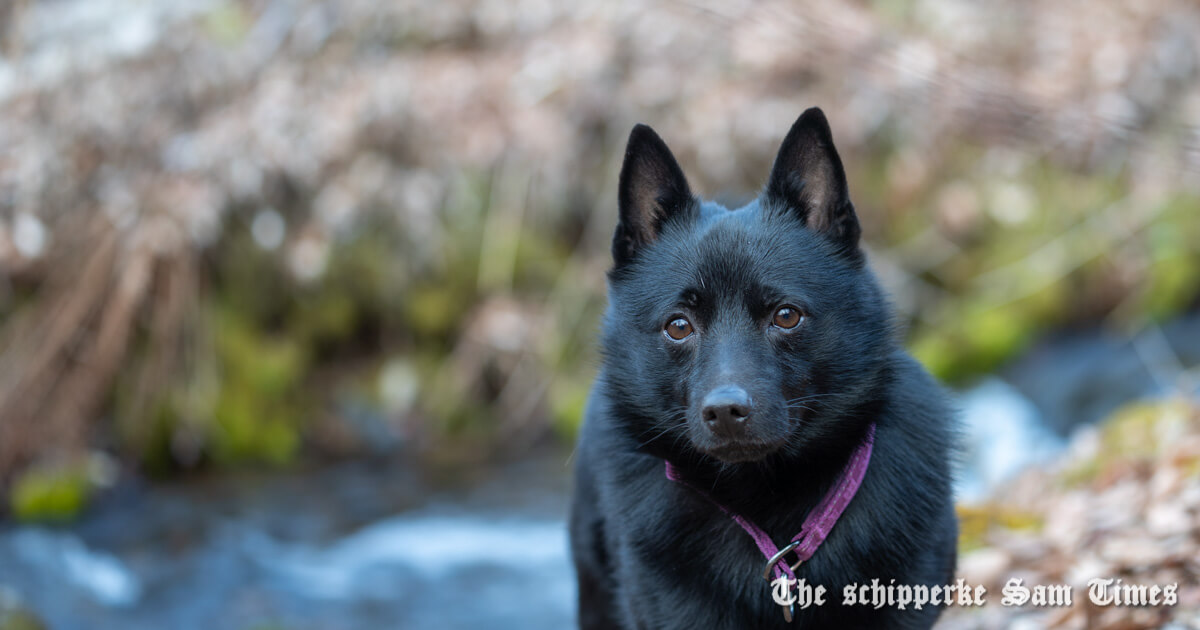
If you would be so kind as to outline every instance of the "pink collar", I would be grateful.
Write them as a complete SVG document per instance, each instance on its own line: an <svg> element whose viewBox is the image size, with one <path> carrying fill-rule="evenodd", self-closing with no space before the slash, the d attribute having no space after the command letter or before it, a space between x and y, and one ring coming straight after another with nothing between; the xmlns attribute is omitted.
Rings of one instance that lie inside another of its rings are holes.
<svg viewBox="0 0 1200 630"><path fill-rule="evenodd" d="M752 537L759 549L768 560L762 576L768 579L773 568L776 579L785 573L791 578L795 578L794 572L800 564L809 559L823 542L860 487L868 467L872 452L876 425L872 423L868 428L864 441L857 446L837 480L820 502L807 516L800 530L782 550L777 548L768 534L760 527L716 501L706 492L689 484L681 478L677 469L668 461L665 466L666 476L671 481L683 483L694 489L727 514ZM794 551L798 561L791 565L784 559L787 554Z"/></svg>

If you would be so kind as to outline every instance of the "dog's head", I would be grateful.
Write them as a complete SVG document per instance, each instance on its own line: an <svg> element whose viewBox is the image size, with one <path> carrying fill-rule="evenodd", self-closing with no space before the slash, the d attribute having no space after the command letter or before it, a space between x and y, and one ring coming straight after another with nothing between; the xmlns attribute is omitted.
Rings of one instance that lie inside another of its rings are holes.
<svg viewBox="0 0 1200 630"><path fill-rule="evenodd" d="M619 181L619 221L612 244L614 266L609 275L610 304L604 323L605 376L614 409L644 451L668 458L699 454L727 463L760 461L775 454L800 454L829 436L862 429L846 417L878 380L890 342L889 314L879 290L866 268L859 244L860 229L825 115L816 108L804 112L785 138L762 195L736 211L694 198L683 172L662 139L648 127L639 125L631 132Z"/></svg>

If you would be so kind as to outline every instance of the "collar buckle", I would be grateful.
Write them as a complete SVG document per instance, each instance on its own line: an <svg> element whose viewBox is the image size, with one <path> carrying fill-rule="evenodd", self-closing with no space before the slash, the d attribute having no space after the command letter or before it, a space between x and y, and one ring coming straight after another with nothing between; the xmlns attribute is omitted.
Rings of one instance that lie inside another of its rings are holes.
<svg viewBox="0 0 1200 630"><path fill-rule="evenodd" d="M769 582L772 580L771 575L772 570L780 563L787 554L793 552L800 544L801 540L795 540L782 548L767 560L763 572L763 578ZM793 574L804 561L800 559L794 564L789 567Z"/></svg>

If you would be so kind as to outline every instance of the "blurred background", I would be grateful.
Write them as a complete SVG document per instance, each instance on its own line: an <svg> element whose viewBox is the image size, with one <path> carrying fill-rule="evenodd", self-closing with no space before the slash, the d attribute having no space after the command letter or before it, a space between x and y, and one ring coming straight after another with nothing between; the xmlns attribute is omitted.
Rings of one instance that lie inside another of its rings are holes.
<svg viewBox="0 0 1200 630"><path fill-rule="evenodd" d="M155 629L563 628L572 626L575 586L564 544L571 447L592 376L623 144L633 123L648 122L668 141L697 192L736 204L759 191L783 135L805 107L824 107L846 166L872 265L895 301L911 352L958 393L966 430L959 484L962 576L994 594L983 609L949 611L940 628L1200 628L1200 36L1200 5L1180 0L980 3L963 0L866 0L809 7L773 0L663 3L466 0L5 0L0 6L0 630L100 628ZM1174 608L1090 607L1083 584L1095 576L1143 584L1180 583ZM998 589L1010 578L1077 585L1075 607L1001 608Z"/></svg>

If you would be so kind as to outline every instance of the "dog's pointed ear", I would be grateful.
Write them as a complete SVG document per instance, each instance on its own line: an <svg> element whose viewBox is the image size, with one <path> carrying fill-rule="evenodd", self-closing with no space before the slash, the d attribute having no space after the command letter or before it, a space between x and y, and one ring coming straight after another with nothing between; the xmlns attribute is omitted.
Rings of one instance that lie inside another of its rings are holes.
<svg viewBox="0 0 1200 630"><path fill-rule="evenodd" d="M814 107L807 110L797 119L784 140L773 166L765 195L769 202L797 214L808 228L824 235L838 245L842 252L856 261L862 260L858 245L861 230L848 191L844 169L833 143L831 131L825 115L819 108Z"/></svg>
<svg viewBox="0 0 1200 630"><path fill-rule="evenodd" d="M619 267L631 261L639 249L656 240L664 224L675 216L693 211L695 202L681 168L664 142L649 126L638 124L633 129L629 138L619 179L619 221L613 240L612 251L615 264Z"/></svg>

